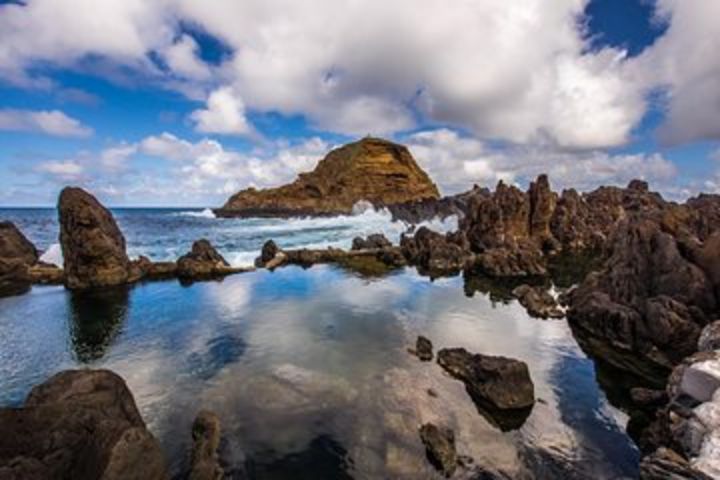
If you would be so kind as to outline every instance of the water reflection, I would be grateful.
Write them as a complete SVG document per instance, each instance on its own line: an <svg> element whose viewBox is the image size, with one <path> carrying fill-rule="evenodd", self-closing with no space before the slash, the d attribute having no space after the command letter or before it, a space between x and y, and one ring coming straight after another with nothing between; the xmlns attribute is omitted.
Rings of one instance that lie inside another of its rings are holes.
<svg viewBox="0 0 720 480"><path fill-rule="evenodd" d="M245 462L247 479L268 480L283 479L308 480L327 479L348 480L353 478L348 472L352 467L352 460L348 457L348 453L344 447L330 436L326 435L320 435L312 440L306 449L300 451L278 456L276 452L259 452Z"/></svg>
<svg viewBox="0 0 720 480"><path fill-rule="evenodd" d="M204 380L208 380L217 374L224 366L235 362L240 358L247 348L246 342L241 338L235 335L229 334L224 334L213 338L208 341L205 350L201 352L193 352L188 358L189 368L193 374Z"/></svg>
<svg viewBox="0 0 720 480"><path fill-rule="evenodd" d="M121 330L127 316L131 287L125 286L83 291L68 291L71 316L69 324L70 332L70 338L76 358L83 363L93 362L103 357L115 338Z"/></svg>

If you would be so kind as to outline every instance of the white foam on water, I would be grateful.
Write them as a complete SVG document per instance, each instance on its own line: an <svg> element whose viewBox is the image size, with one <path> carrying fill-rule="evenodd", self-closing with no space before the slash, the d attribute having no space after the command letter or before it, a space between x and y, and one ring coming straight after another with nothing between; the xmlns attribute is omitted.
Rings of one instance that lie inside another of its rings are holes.
<svg viewBox="0 0 720 480"><path fill-rule="evenodd" d="M53 264L59 267L63 267L63 257L61 247L59 243L53 243L41 256L39 260L48 263Z"/></svg>
<svg viewBox="0 0 720 480"><path fill-rule="evenodd" d="M201 211L188 211L178 212L174 215L181 216L185 216L201 218L216 218L214 213L211 209L207 208Z"/></svg>

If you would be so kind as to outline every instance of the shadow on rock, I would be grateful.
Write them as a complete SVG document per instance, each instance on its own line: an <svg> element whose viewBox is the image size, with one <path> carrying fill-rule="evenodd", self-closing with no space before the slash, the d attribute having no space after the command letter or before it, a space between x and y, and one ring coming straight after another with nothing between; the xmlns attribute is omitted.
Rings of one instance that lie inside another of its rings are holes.
<svg viewBox="0 0 720 480"><path fill-rule="evenodd" d="M123 285L108 288L79 291L69 291L71 311L70 333L73 349L78 360L85 363L102 358L122 327L127 315L131 287Z"/></svg>

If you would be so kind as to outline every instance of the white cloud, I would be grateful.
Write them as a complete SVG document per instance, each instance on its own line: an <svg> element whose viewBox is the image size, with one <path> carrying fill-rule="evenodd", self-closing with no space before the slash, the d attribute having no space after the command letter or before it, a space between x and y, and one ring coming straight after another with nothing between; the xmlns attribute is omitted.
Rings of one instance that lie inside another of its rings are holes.
<svg viewBox="0 0 720 480"><path fill-rule="evenodd" d="M41 163L37 166L36 171L43 173L48 174L62 181L77 181L83 178L85 170L80 164L74 161L49 161Z"/></svg>
<svg viewBox="0 0 720 480"><path fill-rule="evenodd" d="M597 150L577 152L568 152L549 146L526 146L520 145L498 148L492 148L475 138L461 136L456 132L445 128L417 133L403 138L422 167L427 169L431 176L439 185L444 193L455 193L466 190L474 183L484 186L492 187L501 179L507 182L515 182L525 187L527 183L541 173L547 173L555 189L574 187L581 190L589 190L601 185L624 185L634 178L646 179L662 191L676 178L677 170L674 164L659 154L621 154L613 155Z"/></svg>
<svg viewBox="0 0 720 480"><path fill-rule="evenodd" d="M54 136L69 137L86 137L92 135L92 129L82 124L77 120L68 116L59 110L45 111L38 111L11 109L0 109L0 130L30 132L38 132Z"/></svg>
<svg viewBox="0 0 720 480"><path fill-rule="evenodd" d="M199 48L196 42L191 36L184 34L173 44L166 49L163 53L164 59L172 72L191 79L202 80L208 79L211 75L210 69L198 56Z"/></svg>
<svg viewBox="0 0 720 480"><path fill-rule="evenodd" d="M670 23L667 32L661 37L632 64L635 81L645 85L647 89L663 87L667 90L666 123L660 128L660 138L668 143L674 144L703 139L720 139L720 59L720 2L712 0L658 0L659 17Z"/></svg>
<svg viewBox="0 0 720 480"><path fill-rule="evenodd" d="M127 163L132 155L137 151L137 146L130 144L123 144L108 148L102 151L100 155L100 162L102 167L106 170L112 172L116 172L124 170L127 168Z"/></svg>
<svg viewBox="0 0 720 480"><path fill-rule="evenodd" d="M207 108L196 110L191 114L191 120L196 123L195 129L200 132L233 135L246 135L252 133L252 129L248 121L245 116L245 107L241 98L229 87L222 87L212 92L207 99Z"/></svg>

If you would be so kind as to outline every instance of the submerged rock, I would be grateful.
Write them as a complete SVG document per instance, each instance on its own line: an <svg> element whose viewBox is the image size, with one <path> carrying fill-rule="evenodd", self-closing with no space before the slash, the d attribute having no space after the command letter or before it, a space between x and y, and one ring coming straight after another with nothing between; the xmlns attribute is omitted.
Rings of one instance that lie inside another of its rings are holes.
<svg viewBox="0 0 720 480"><path fill-rule="evenodd" d="M60 225L60 242L63 254L66 286L71 289L80 289L123 284L128 282L130 274L130 265L125 248L125 240L111 213L91 195L80 188L66 187L60 194L58 205Z"/></svg>
<svg viewBox="0 0 720 480"><path fill-rule="evenodd" d="M429 423L421 426L419 431L421 439L425 447L427 457L431 464L446 477L451 477L454 473L457 467L457 457L455 445L455 439L453 431L447 428L441 427Z"/></svg>
<svg viewBox="0 0 720 480"><path fill-rule="evenodd" d="M422 361L432 361L433 357L433 346L430 340L423 336L418 336L416 343L415 349L410 351L415 355Z"/></svg>
<svg viewBox="0 0 720 480"><path fill-rule="evenodd" d="M217 216L293 216L350 214L356 202L367 201L376 206L391 205L415 200L440 198L438 190L426 173L418 166L408 149L404 146L380 139L369 137L333 150L320 162L312 172L302 173L294 182L280 187L261 190L250 188L233 195L222 208L215 210Z"/></svg>
<svg viewBox="0 0 720 480"><path fill-rule="evenodd" d="M192 431L192 435L193 445L192 449L191 470L188 480L219 480L223 478L224 472L219 463L217 451L220 444L220 422L218 417L214 413L207 411L201 411L197 416L193 424Z"/></svg>
<svg viewBox="0 0 720 480"><path fill-rule="evenodd" d="M0 410L0 478L31 480L57 478L119 480L126 479L159 480L168 478L166 465L158 442L146 428L128 388L120 377L108 370L70 370L59 373L31 391L22 408Z"/></svg>
<svg viewBox="0 0 720 480"><path fill-rule="evenodd" d="M528 370L527 364L521 361L504 357L473 354L462 348L441 349L437 355L437 362L450 375L464 383L467 391L481 413L490 416L501 429L506 430L517 428L523 424L534 404L534 386Z"/></svg>
<svg viewBox="0 0 720 480"><path fill-rule="evenodd" d="M565 314L559 307L555 299L546 289L539 287L534 287L524 284L514 289L512 293L517 298L521 305L527 309L528 313L532 316L545 319L550 318L562 318Z"/></svg>

